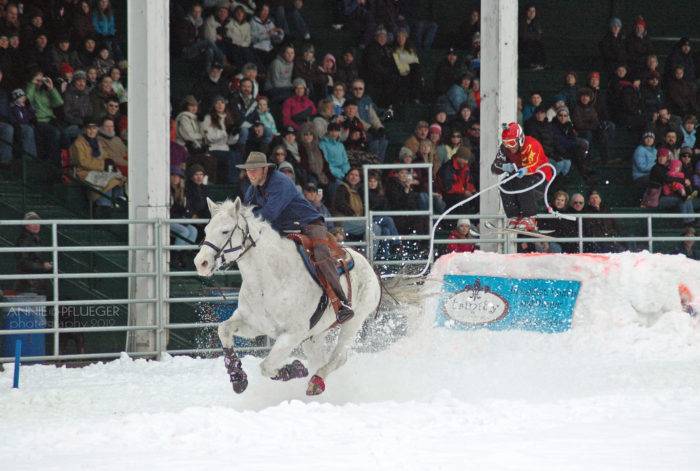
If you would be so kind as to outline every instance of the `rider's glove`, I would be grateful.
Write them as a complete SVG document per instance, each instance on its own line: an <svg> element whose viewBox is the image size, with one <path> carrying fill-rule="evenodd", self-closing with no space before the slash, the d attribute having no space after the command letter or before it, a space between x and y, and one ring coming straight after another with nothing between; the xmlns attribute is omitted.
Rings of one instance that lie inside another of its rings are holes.
<svg viewBox="0 0 700 471"><path fill-rule="evenodd" d="M501 169L505 172L511 174L516 172L518 170L515 164L509 162L502 164Z"/></svg>

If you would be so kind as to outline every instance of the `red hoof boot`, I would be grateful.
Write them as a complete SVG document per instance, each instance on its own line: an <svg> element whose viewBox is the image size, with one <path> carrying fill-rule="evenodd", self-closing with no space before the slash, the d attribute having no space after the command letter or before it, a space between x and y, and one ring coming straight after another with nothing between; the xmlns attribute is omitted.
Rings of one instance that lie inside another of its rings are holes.
<svg viewBox="0 0 700 471"><path fill-rule="evenodd" d="M294 360L291 364L286 365L279 370L277 375L270 379L281 381L288 381L292 379L301 378L308 376L308 371L306 367L298 360Z"/></svg>
<svg viewBox="0 0 700 471"><path fill-rule="evenodd" d="M307 388L306 395L311 396L319 395L325 391L325 384L322 378L318 375L314 375L310 380Z"/></svg>

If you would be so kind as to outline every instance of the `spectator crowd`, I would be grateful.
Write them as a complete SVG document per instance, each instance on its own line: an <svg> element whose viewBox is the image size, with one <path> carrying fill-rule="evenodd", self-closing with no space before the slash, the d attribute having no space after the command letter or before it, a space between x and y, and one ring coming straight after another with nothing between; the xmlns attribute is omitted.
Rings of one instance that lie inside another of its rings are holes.
<svg viewBox="0 0 700 471"><path fill-rule="evenodd" d="M178 98L173 120L174 166L198 165L212 182L231 185L231 196L244 192L246 183L235 167L252 150L265 152L314 204L333 217L363 216L366 209L404 211L433 209L437 214L475 194L479 189L480 89L480 10L464 11L464 21L450 37L451 43L429 82L423 62L439 31L425 2L374 0L338 1L333 25L310 25L303 0L251 1L176 1L171 13L172 56L186 59L201 74L188 95ZM629 160L641 206L687 212L686 225L692 225L699 205L700 143L695 139L698 107L695 66L690 39L680 39L662 67L649 38L647 21L638 15L626 35L620 19L613 17L600 41L594 68L583 75L574 70L564 72L559 92L550 97L535 89L518 102L518 120L527 134L539 140L559 174L549 200L562 212L609 212L598 189L608 166L627 165L614 149L619 132L637 132L641 143ZM519 67L536 71L548 69L544 28L535 6L527 5L522 11L519 27ZM416 123L411 135L401 141L389 140L386 123L411 104L422 104L431 114ZM372 229L379 236L428 232L427 217L376 217ZM356 38L339 56L318 49L312 32L320 28L346 29ZM408 164L425 163L431 167L369 173L369 201L364 201L362 164L396 162ZM583 235L602 237L618 233L613 219L586 219ZM578 246L557 243L531 245L527 250L578 251ZM344 237L362 238L365 225L343 222ZM618 250L624 247L613 244L586 244L587 251ZM460 207L456 213L473 214L478 211L478 199ZM584 194L569 195L564 191L578 180L585 185ZM555 236L577 236L556 223ZM464 223L449 235L472 234ZM378 248L388 254L393 247L387 243ZM429 200L431 180L434 199Z"/></svg>
<svg viewBox="0 0 700 471"><path fill-rule="evenodd" d="M124 203L127 168L127 110L126 65L120 46L122 39L116 25L115 10L110 0L36 0L18 2L0 1L0 167L17 171L23 158L37 159L45 163L47 184L70 178L81 180L90 188L89 196L98 214L108 215L111 206Z"/></svg>
<svg viewBox="0 0 700 471"><path fill-rule="evenodd" d="M207 183L227 184L231 196L243 194L247 183L236 167L252 151L261 151L298 185L299 191L331 217L363 216L366 210L441 211L478 193L480 162L480 11L464 9L457 31L439 32L431 2L412 0L337 0L332 24L312 24L304 0L172 0L170 9L171 59L190 74L190 92L172 97L171 146L171 216L181 218L206 215ZM627 28L619 18L612 18L601 36L594 65L584 73L573 69L564 72L558 92L550 96L532 89L518 102L518 120L527 134L537 138L559 173L549 199L561 212L608 212L599 190L609 166L629 165L640 207L683 212L690 227L700 203L700 142L696 138L698 99L695 52L690 38L682 38L665 58L655 53L646 19L638 15ZM0 0L0 165L10 168L25 156L47 162L49 178L78 179L90 188L89 196L98 217L109 216L110 208L126 200L128 101L123 32L117 28L126 3L107 0L40 0L16 2ZM525 5L519 19L519 66L536 72L549 69L545 26L535 5ZM375 217L372 231L379 236L428 232L426 216ZM387 123L415 105L426 111L414 124L410 136L397 142ZM354 40L334 56L313 34L323 29L348 32ZM373 172L369 176L369 199L365 201L362 166L368 163L426 163L430 167ZM426 70L426 58L438 38L448 38L444 55L432 74ZM618 136L626 131L639 135L639 144L631 156L616 153ZM175 243L196 242L201 236L201 228L173 225ZM364 237L364 226L346 220L336 232L351 239ZM586 223L586 235L615 235L614 220L607 224ZM445 233L473 235L473 219L467 224L447 226ZM456 210L461 215L476 214L479 201L475 199ZM578 181L583 182L585 196L564 192ZM565 244L552 244L544 250L578 250ZM379 244L378 250L390 255L396 244ZM590 245L589 250L608 250L620 247ZM569 229L556 227L556 235L568 233Z"/></svg>

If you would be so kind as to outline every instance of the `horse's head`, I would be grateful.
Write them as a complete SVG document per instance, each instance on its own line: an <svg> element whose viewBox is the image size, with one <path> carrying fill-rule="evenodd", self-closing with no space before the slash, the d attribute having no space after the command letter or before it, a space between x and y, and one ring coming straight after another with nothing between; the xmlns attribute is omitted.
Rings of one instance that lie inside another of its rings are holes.
<svg viewBox="0 0 700 471"><path fill-rule="evenodd" d="M247 249L246 240L250 239L249 245L253 243L250 236L248 223L243 213L246 211L238 197L234 202L228 200L220 204L215 203L207 197L207 202L212 217L205 229L205 238L199 251L194 260L195 267L200 276L211 276L219 262L224 263L235 261Z"/></svg>

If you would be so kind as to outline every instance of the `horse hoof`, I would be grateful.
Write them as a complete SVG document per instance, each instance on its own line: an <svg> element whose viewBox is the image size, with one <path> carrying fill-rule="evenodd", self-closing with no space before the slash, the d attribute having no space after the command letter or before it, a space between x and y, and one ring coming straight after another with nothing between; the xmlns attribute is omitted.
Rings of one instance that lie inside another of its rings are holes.
<svg viewBox="0 0 700 471"><path fill-rule="evenodd" d="M309 396L313 396L321 394L325 391L325 384L323 379L319 375L314 375L310 380L307 389L306 394Z"/></svg>
<svg viewBox="0 0 700 471"><path fill-rule="evenodd" d="M236 394L240 394L244 392L248 386L248 382L247 378L239 381L232 381L232 385L233 389Z"/></svg>
<svg viewBox="0 0 700 471"><path fill-rule="evenodd" d="M294 360L291 364L286 365L279 370L277 375L271 378L272 380L287 381L298 378L303 378L308 376L308 371L306 367L298 360Z"/></svg>

